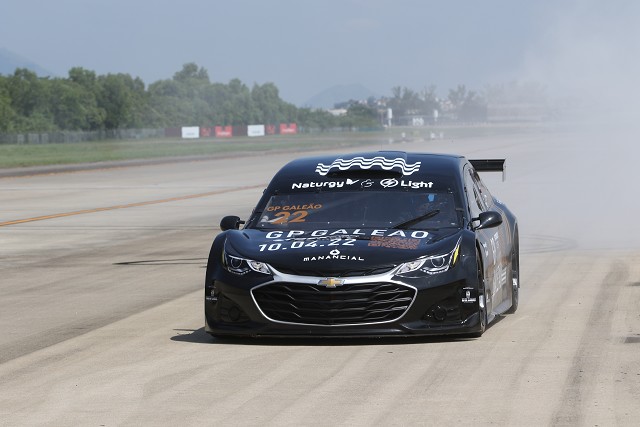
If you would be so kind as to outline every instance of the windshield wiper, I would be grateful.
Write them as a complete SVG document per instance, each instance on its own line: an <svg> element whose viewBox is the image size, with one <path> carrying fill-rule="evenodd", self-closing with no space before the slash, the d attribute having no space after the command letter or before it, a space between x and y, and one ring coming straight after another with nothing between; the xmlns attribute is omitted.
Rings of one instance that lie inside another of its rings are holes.
<svg viewBox="0 0 640 427"><path fill-rule="evenodd" d="M417 217L401 223L396 225L391 228L395 229L404 229L410 226L418 223L422 221L430 218L440 213L440 209L434 209L436 210L429 211Z"/></svg>

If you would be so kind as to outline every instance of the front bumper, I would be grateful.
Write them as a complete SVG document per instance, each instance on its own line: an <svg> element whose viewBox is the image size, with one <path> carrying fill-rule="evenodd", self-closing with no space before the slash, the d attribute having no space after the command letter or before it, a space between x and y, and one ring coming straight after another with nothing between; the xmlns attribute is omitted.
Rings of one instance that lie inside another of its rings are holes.
<svg viewBox="0 0 640 427"><path fill-rule="evenodd" d="M272 279L255 284L248 280L224 272L205 286L205 331L216 336L337 337L442 335L447 334L469 334L481 331L477 277L470 275L460 266L442 274L415 278L405 278L386 273L361 277L345 278L339 286L329 288L318 285L327 278L291 275L275 272Z"/></svg>

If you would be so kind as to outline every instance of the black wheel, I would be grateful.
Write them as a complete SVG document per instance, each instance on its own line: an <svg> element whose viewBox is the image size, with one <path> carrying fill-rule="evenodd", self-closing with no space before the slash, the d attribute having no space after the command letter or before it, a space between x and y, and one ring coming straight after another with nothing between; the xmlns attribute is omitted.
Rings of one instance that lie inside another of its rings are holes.
<svg viewBox="0 0 640 427"><path fill-rule="evenodd" d="M484 273L481 262L480 253L476 252L477 262L478 288L478 301L480 321L480 330L472 334L473 337L478 337L482 336L486 329L488 325L488 312L486 302L485 293L486 291L484 277Z"/></svg>
<svg viewBox="0 0 640 427"><path fill-rule="evenodd" d="M511 258L511 282L512 290L511 299L512 303L510 308L505 313L511 314L515 313L518 307L520 282L519 279L519 250L518 233L516 232L513 243L513 246Z"/></svg>

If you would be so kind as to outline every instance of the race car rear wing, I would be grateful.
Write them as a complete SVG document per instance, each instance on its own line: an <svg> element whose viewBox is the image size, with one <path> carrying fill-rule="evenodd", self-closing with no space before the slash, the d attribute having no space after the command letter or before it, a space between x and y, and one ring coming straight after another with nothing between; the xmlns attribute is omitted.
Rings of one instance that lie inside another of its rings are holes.
<svg viewBox="0 0 640 427"><path fill-rule="evenodd" d="M505 163L506 159L479 159L475 160L468 160L477 172L502 172L502 180L505 181L506 177L506 170Z"/></svg>

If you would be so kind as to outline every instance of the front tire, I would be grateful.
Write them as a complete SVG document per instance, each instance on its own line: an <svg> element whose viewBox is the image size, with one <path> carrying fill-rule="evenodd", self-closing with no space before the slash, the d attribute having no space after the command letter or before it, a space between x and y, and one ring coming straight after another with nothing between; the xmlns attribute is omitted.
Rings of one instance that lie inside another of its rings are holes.
<svg viewBox="0 0 640 427"><path fill-rule="evenodd" d="M482 266L480 253L477 250L476 254L477 260L478 290L478 302L480 321L480 330L472 334L472 336L477 338L481 337L486 330L488 323L488 312L486 300L486 291L484 277L484 272Z"/></svg>

